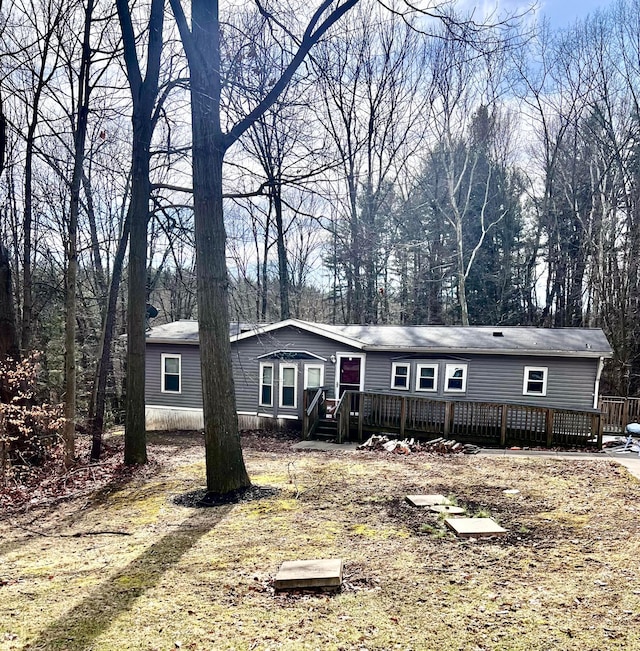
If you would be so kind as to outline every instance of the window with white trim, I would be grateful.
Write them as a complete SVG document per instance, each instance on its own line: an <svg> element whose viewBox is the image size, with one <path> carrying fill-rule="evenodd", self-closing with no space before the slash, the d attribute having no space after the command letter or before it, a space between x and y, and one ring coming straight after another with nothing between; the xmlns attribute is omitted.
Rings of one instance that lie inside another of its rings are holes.
<svg viewBox="0 0 640 651"><path fill-rule="evenodd" d="M438 371L438 364L417 364L416 369L416 384L415 391L433 392L437 391Z"/></svg>
<svg viewBox="0 0 640 651"><path fill-rule="evenodd" d="M524 370L523 391L523 395L529 395L546 396L547 388L548 367L534 367L526 366Z"/></svg>
<svg viewBox="0 0 640 651"><path fill-rule="evenodd" d="M260 363L259 401L259 405L269 407L273 406L273 363Z"/></svg>
<svg viewBox="0 0 640 651"><path fill-rule="evenodd" d="M181 393L181 355L177 354L173 354L161 353L161 393Z"/></svg>
<svg viewBox="0 0 640 651"><path fill-rule="evenodd" d="M324 365L320 364L305 364L304 369L304 389L313 389L322 387L324 383Z"/></svg>
<svg viewBox="0 0 640 651"><path fill-rule="evenodd" d="M407 390L409 389L410 371L410 364L405 362L393 362L392 365L391 389Z"/></svg>
<svg viewBox="0 0 640 651"><path fill-rule="evenodd" d="M467 371L467 364L446 364L445 369L445 379L444 392L456 392L461 393L466 391Z"/></svg>
<svg viewBox="0 0 640 651"><path fill-rule="evenodd" d="M296 365L292 365L280 364L279 368L280 392L279 406L282 407L296 408L297 404L297 374L298 369Z"/></svg>

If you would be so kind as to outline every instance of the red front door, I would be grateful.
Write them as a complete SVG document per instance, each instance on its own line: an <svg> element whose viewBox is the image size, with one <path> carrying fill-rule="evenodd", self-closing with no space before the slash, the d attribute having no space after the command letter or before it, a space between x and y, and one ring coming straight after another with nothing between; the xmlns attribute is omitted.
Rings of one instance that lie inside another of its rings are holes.
<svg viewBox="0 0 640 651"><path fill-rule="evenodd" d="M361 386L362 358L358 357L340 357L339 380L339 393L338 398L340 398L345 391L359 391Z"/></svg>

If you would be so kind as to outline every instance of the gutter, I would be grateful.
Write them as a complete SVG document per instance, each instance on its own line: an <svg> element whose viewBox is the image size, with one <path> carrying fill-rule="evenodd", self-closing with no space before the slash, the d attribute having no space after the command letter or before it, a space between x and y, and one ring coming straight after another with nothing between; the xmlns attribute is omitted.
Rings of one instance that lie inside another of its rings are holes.
<svg viewBox="0 0 640 651"><path fill-rule="evenodd" d="M612 352L600 351L565 350L561 351L557 350L545 350L537 349L533 350L523 349L499 349L455 348L411 347L395 348L387 346L371 345L373 346L363 346L363 350L369 352L389 352L410 354L411 353L448 354L481 354L485 355L490 354L520 356L526 355L533 356L574 357L599 359L610 358L613 356Z"/></svg>
<svg viewBox="0 0 640 651"><path fill-rule="evenodd" d="M603 370L604 362L604 357L600 357L597 370L594 388L594 393L593 408L596 409L598 408L599 396L599 391L601 375Z"/></svg>

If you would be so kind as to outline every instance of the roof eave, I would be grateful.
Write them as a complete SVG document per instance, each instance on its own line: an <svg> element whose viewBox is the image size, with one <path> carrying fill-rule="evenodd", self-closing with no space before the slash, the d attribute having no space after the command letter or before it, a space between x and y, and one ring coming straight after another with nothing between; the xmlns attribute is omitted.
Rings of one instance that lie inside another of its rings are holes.
<svg viewBox="0 0 640 651"><path fill-rule="evenodd" d="M515 349L489 349L467 348L439 347L400 347L373 345L365 346L361 348L367 352L398 352L415 353L448 354L479 354L488 355L492 354L518 356L525 356L581 357L598 359L599 358L611 358L613 355L611 351L599 351L587 350L583 351L571 350L571 351Z"/></svg>
<svg viewBox="0 0 640 651"><path fill-rule="evenodd" d="M249 338L266 334L287 327L295 327L308 332L330 339L357 349L364 349L364 344L360 341L331 331L315 325L309 322L293 319L287 320L264 326L260 326L250 331L231 336L230 341L233 343Z"/></svg>
<svg viewBox="0 0 640 651"><path fill-rule="evenodd" d="M193 339L175 338L163 337L153 338L146 338L146 343L155 344L162 344L164 345L168 344L191 345L199 345L199 339Z"/></svg>

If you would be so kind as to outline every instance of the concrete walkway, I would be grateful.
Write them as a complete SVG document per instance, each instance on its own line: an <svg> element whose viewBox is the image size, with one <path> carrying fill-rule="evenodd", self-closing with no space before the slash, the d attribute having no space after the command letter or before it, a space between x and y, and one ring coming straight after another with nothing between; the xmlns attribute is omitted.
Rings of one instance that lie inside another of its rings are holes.
<svg viewBox="0 0 640 651"><path fill-rule="evenodd" d="M477 455L484 456L505 456L540 457L592 460L593 461L614 461L625 467L634 477L640 481L640 455L633 452L626 453L616 452L565 452L541 450L523 450L493 449L487 448L480 451ZM332 451L353 452L360 444L352 442L340 444L311 440L304 440L294 445L292 449L303 450Z"/></svg>

